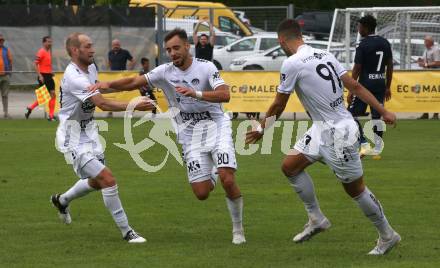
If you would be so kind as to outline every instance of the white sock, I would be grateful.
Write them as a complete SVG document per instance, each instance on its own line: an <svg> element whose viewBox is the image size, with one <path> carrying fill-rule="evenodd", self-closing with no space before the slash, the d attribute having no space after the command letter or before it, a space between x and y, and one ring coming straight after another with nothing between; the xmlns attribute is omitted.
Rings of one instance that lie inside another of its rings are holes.
<svg viewBox="0 0 440 268"><path fill-rule="evenodd" d="M105 205L111 214L116 224L120 230L124 237L128 231L132 230L128 223L128 220L119 198L118 191L118 185L113 186L102 189L102 194Z"/></svg>
<svg viewBox="0 0 440 268"><path fill-rule="evenodd" d="M68 190L63 194L60 197L59 202L60 200L61 205L65 206L69 204L71 201L75 199L83 196L94 190L96 190L88 184L88 179L80 179Z"/></svg>
<svg viewBox="0 0 440 268"><path fill-rule="evenodd" d="M365 186L365 190L358 196L352 199L356 201L363 212L371 221L377 229L380 236L382 238L385 240L389 240L393 234L393 230L389 224L385 216L381 205L379 201L375 197L371 191Z"/></svg>
<svg viewBox="0 0 440 268"><path fill-rule="evenodd" d="M231 218L233 225L233 232L243 231L242 219L243 211L243 199L241 195L240 197L233 200L232 200L227 197L225 198L226 200L227 206L230 213Z"/></svg>
<svg viewBox="0 0 440 268"><path fill-rule="evenodd" d="M319 223L324 217L324 216L320 209L316 196L313 183L310 176L304 171L295 176L289 177L288 178L293 188L303 202L309 218L312 222Z"/></svg>

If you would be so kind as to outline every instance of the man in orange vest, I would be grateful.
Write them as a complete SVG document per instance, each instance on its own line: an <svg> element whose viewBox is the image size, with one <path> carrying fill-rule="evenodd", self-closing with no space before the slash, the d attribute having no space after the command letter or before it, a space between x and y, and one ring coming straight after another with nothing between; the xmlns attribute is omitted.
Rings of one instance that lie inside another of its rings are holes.
<svg viewBox="0 0 440 268"><path fill-rule="evenodd" d="M5 40L4 36L0 33L0 92L2 97L2 101L4 114L4 119L9 119L11 118L8 112L8 102L9 84L9 80L10 72L12 69L12 57L10 49L4 45Z"/></svg>
<svg viewBox="0 0 440 268"><path fill-rule="evenodd" d="M43 45L37 53L35 61L35 69L38 76L38 80L39 86L45 85L50 94L51 98L49 102L49 121L55 121L54 113L55 109L56 100L55 89L55 83L53 77L51 55L52 40L50 36L46 36L42 38ZM35 101L27 107L27 110L25 114L26 119L28 119L33 109L38 106L38 101Z"/></svg>

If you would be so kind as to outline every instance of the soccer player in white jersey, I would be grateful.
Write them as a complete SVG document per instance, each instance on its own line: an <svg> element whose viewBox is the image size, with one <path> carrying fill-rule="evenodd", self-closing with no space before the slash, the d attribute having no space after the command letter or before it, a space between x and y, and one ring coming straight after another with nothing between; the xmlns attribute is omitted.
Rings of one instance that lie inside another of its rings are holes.
<svg viewBox="0 0 440 268"><path fill-rule="evenodd" d="M334 172L346 191L375 226L379 234L379 238L376 247L368 253L374 255L381 255L386 253L400 241L400 235L392 229L385 216L381 205L364 183L362 166L358 151L358 128L352 116L343 103L343 85L350 91L379 112L386 124L395 124L396 116L381 106L374 96L356 81L351 78L331 53L310 47L303 42L300 27L296 21L289 19L281 22L278 28L278 39L281 46L289 57L284 62L281 68L281 79L277 94L274 101L266 113L266 117L256 129L247 133L246 142L253 143L257 141L263 136L265 127L269 127L267 118L275 116L278 118L284 110L290 96L295 89L299 99L314 121L311 127L295 145L291 153L286 156L282 164L282 170L295 191L303 202L308 215L309 220L303 231L296 235L293 239L296 243L306 241L316 234L329 228L331 224L320 209L315 193L311 177L306 173L305 168L317 161L325 162Z"/></svg>
<svg viewBox="0 0 440 268"><path fill-rule="evenodd" d="M92 40L84 34L74 33L68 36L66 43L66 48L71 60L64 73L60 90L60 101L59 124L56 135L57 149L65 155L66 161L72 165L75 172L80 180L64 193L52 195L51 202L57 210L61 220L67 224L71 224L71 217L69 211L69 205L71 201L96 190L101 190L105 206L111 214L124 239L131 243L142 243L146 241L143 237L139 236L130 226L118 195L118 186L109 168L105 167L103 149L98 137L98 130L93 118L94 111L96 106L105 111L125 111L129 103L119 102L103 98L99 91L92 92L88 91L88 87L97 82L97 71L93 62L94 50ZM154 106L149 99L145 98L135 107L139 111L152 110Z"/></svg>
<svg viewBox="0 0 440 268"><path fill-rule="evenodd" d="M186 163L189 182L196 197L200 200L208 199L209 194L214 188L217 177L213 172L216 168L226 195L226 201L233 225L233 244L241 244L246 242L242 222L243 199L240 190L235 181L235 171L237 167L230 118L224 114L221 103L229 101L230 97L229 88L222 79L217 69L213 63L202 59L193 58L189 52L190 45L185 31L181 29L176 29L167 34L164 40L167 52L173 62L161 65L143 76L128 78L110 82L100 82L90 90L102 89L125 90L136 89L147 84L153 87L162 89L167 99L169 107L177 108L180 112L175 118L177 125L189 124L185 128L177 133L178 141L182 146L184 158ZM202 131L205 126L214 132L206 131L205 139Z"/></svg>

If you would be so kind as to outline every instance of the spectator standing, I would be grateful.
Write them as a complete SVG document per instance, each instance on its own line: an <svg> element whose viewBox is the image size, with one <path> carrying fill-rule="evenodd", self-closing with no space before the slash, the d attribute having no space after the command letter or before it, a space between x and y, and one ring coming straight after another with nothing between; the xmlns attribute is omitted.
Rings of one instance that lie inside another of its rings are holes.
<svg viewBox="0 0 440 268"><path fill-rule="evenodd" d="M424 42L426 49L423 54L423 58L419 58L418 61L419 66L422 67L426 69L436 68L440 68L440 51L438 46L434 44L434 40L433 40L432 36L425 36L424 41ZM429 119L429 115L428 113L425 113L420 117L417 119ZM432 119L439 119L438 113L434 113Z"/></svg>
<svg viewBox="0 0 440 268"><path fill-rule="evenodd" d="M146 96L150 98L151 100L155 101L157 100L153 92L153 89L148 83L144 85L139 89L141 96ZM140 76L142 76L146 74L150 71L149 64L149 59L147 58L141 58L142 69L139 73ZM157 113L157 109L155 107L152 111L153 115Z"/></svg>
<svg viewBox="0 0 440 268"><path fill-rule="evenodd" d="M135 60L134 59L128 50L122 48L121 45L120 41L118 39L114 39L111 44L111 51L109 51L108 56L108 63L110 70L115 71L122 71L127 70L127 61L129 62L128 67L129 70L132 70L135 64ZM109 112L107 116L108 117L112 117L114 113L110 112Z"/></svg>
<svg viewBox="0 0 440 268"><path fill-rule="evenodd" d="M195 47L195 57L201 59L207 60L208 61L212 61L213 59L213 52L215 41L215 35L214 31L213 26L209 21L205 20L201 21L199 21L194 28L193 37L193 39ZM201 34L199 38L198 35L198 29L199 27L202 22L207 22L209 26L210 31L210 35L209 37L205 34Z"/></svg>
<svg viewBox="0 0 440 268"><path fill-rule="evenodd" d="M114 39L111 44L112 48L110 52L109 50L108 57L108 62L110 70L114 71L118 71L127 70L127 61L129 62L128 67L129 70L132 70L135 64L135 60L132 56L129 51L122 48L121 49L121 44L119 40L118 39Z"/></svg>
<svg viewBox="0 0 440 268"><path fill-rule="evenodd" d="M55 83L53 79L52 65L51 54L52 40L50 36L44 36L42 40L42 46L37 52L34 64L37 75L37 80L40 87L45 85L50 94L51 98L49 101L49 116L48 121L55 121L54 115L56 102L55 87ZM25 115L26 119L28 119L31 113L38 105L38 101L36 99L33 103L28 106Z"/></svg>
<svg viewBox="0 0 440 268"><path fill-rule="evenodd" d="M11 73L13 60L10 49L4 45L5 40L4 36L0 33L0 54L1 52L0 59L0 93L1 93L4 116L5 119L10 119L11 117L8 112L8 103L9 83L10 85L9 77Z"/></svg>

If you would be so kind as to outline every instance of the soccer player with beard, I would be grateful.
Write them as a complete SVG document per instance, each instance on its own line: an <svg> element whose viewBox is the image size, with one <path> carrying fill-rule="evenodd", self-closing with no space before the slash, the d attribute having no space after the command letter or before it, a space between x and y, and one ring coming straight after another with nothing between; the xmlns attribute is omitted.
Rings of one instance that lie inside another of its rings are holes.
<svg viewBox="0 0 440 268"><path fill-rule="evenodd" d="M217 173L220 178L223 187L226 193L226 201L233 225L233 244L241 244L246 242L242 222L243 199L240 190L235 181L235 171L237 167L230 118L224 114L221 103L229 101L230 97L229 88L222 79L217 69L213 63L205 60L192 57L189 52L190 46L186 32L181 29L175 29L166 35L164 39L166 50L172 62L160 65L145 75L136 77L125 78L115 81L99 83L89 89L134 90L148 83L150 86L162 89L167 99L169 107L177 108L180 112L174 119L178 126L187 125L181 130L177 130L178 141L182 146L184 158L186 163L189 182L196 197L200 200L206 200L216 184L217 177L213 170L217 169Z"/></svg>
<svg viewBox="0 0 440 268"><path fill-rule="evenodd" d="M92 41L87 35L80 33L74 33L68 36L66 43L66 48L71 60L64 73L61 84L60 93L60 99L59 124L56 135L57 149L64 154L67 162L72 165L75 172L79 179L66 193L52 195L51 202L58 212L60 219L66 224L71 224L71 219L69 208L70 202L93 191L101 190L104 203L121 232L124 239L130 243L142 243L146 241L143 237L139 236L130 226L118 194L118 187L115 179L111 171L105 164L103 148L99 140L98 129L93 117L96 106L105 111L125 111L129 103L119 102L103 98L99 91L89 92L87 88L97 82L97 71L93 62L94 50ZM144 111L154 109L154 104L146 97L136 106L136 110Z"/></svg>

